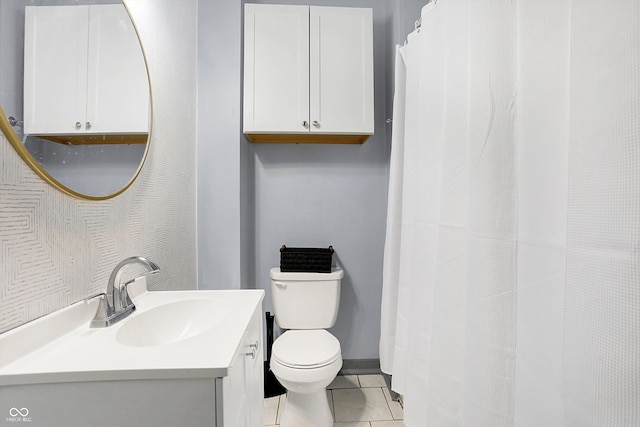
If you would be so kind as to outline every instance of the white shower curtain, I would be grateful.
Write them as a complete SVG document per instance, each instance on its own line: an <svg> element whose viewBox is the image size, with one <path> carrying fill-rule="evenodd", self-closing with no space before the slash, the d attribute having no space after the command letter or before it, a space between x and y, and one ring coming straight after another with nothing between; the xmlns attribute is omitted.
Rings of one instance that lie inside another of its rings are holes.
<svg viewBox="0 0 640 427"><path fill-rule="evenodd" d="M398 49L384 267L380 355L382 371L392 375L392 388L403 395L407 427L476 426L640 426L640 0L440 0L423 8L420 31L409 35L407 44Z"/></svg>

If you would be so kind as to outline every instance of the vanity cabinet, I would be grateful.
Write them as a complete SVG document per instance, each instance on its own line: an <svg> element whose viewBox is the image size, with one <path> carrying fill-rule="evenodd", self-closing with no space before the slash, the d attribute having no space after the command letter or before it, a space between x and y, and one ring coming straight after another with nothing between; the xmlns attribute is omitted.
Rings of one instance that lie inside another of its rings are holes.
<svg viewBox="0 0 640 427"><path fill-rule="evenodd" d="M256 309L248 327L238 348L232 365L229 369L229 375L218 380L216 388L222 390L218 394L219 398L216 405L218 417L217 427L263 427L263 400L264 396L263 373L263 355L261 311Z"/></svg>
<svg viewBox="0 0 640 427"><path fill-rule="evenodd" d="M118 426L127 427L150 426L209 427L263 427L263 377L262 302L265 290L248 290L243 290L142 292L132 297L137 309L131 316L108 328L90 328L89 324L97 311L98 299L77 303L0 335L0 413L7 417L7 422L29 422L50 427L80 426L113 427L115 414Z"/></svg>
<svg viewBox="0 0 640 427"><path fill-rule="evenodd" d="M243 130L251 142L292 142L363 143L374 131L373 47L372 30L372 9L363 8L245 4L244 51L244 95Z"/></svg>
<svg viewBox="0 0 640 427"><path fill-rule="evenodd" d="M24 104L24 119L25 133L33 135L128 134L145 134L144 143L148 132L150 101L149 86L143 54L133 25L123 5L26 6L25 11Z"/></svg>

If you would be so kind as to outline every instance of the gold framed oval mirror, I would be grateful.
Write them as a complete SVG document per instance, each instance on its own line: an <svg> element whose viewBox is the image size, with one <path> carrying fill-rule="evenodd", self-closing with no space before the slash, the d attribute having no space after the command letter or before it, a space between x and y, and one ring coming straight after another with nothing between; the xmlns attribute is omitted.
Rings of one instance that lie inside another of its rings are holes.
<svg viewBox="0 0 640 427"><path fill-rule="evenodd" d="M66 194L85 200L105 200L121 194L134 182L140 172L148 151L151 126L151 90L145 56L134 24L121 0L1 0L0 8L0 128L19 155L42 179Z"/></svg>

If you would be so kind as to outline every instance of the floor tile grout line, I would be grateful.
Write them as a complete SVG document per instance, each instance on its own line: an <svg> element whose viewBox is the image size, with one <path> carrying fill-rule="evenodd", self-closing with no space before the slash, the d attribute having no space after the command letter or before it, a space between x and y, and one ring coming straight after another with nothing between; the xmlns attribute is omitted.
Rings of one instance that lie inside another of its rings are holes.
<svg viewBox="0 0 640 427"><path fill-rule="evenodd" d="M331 410L332 417L334 423L334 425L336 421L335 416L335 402L333 396L333 391L331 390L327 390L331 396L331 405L330 410ZM332 411L331 409L333 409Z"/></svg>
<svg viewBox="0 0 640 427"><path fill-rule="evenodd" d="M402 420L404 425L404 409L402 405L399 401L393 400L393 398L391 394L391 390L386 385L383 387L381 387L388 407L392 415L393 421ZM391 402L399 403L398 404L402 411L402 418L396 418L394 412L391 408ZM384 389L387 389L388 391L389 398L387 398L387 394L384 393ZM390 398L391 400L388 399Z"/></svg>
<svg viewBox="0 0 640 427"><path fill-rule="evenodd" d="M385 390L386 386L382 387L380 387L380 389L382 393L386 404L392 419L389 421L395 421L396 419L395 417L389 401L387 398L386 394L384 392L384 388Z"/></svg>
<svg viewBox="0 0 640 427"><path fill-rule="evenodd" d="M396 420L396 419L391 408L389 401L387 398L386 393L385 395L383 387L380 387L380 389L383 394L384 400L386 404L390 414L391 414L392 420Z"/></svg>
<svg viewBox="0 0 640 427"><path fill-rule="evenodd" d="M360 375L355 375L357 383L357 387L349 387L345 389L361 389L365 388L376 389L376 388L380 389L383 395L385 403L387 404L387 408L392 418L388 421L394 422L395 421L399 421L403 422L403 419L397 419L393 414L390 404L390 402L387 398L386 394L384 393L384 389L389 387L384 386L362 387L362 384L360 380ZM331 397L331 402L334 409L332 412L333 420L334 424L337 423L336 418L335 405L334 390L339 390L342 388L334 389L330 389L326 388ZM277 422L278 421L277 417L281 409L279 400L276 412L276 427L281 426ZM369 427L373 427L372 420L367 420L363 422L366 422Z"/></svg>
<svg viewBox="0 0 640 427"><path fill-rule="evenodd" d="M331 392L332 408L333 406L332 416L334 424L336 423L336 416L335 401L334 397L333 390Z"/></svg>

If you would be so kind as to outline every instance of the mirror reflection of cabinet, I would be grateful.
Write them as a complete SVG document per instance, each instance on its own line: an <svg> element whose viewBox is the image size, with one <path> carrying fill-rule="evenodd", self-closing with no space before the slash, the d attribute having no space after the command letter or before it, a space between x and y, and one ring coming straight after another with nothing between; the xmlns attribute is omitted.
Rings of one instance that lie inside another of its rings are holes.
<svg viewBox="0 0 640 427"><path fill-rule="evenodd" d="M149 123L149 87L143 55L133 26L123 5L108 5L56 6L30 6L25 9L25 46L24 129L26 134L35 135L51 140L69 143L146 142Z"/></svg>

